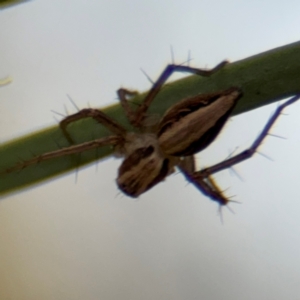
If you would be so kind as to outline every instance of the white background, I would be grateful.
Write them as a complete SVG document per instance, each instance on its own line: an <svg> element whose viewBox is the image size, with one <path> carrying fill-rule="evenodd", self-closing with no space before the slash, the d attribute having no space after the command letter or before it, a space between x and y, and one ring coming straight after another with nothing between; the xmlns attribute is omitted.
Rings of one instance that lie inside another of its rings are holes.
<svg viewBox="0 0 300 300"><path fill-rule="evenodd" d="M300 142L299 131L300 102L285 110L287 115L280 118L271 132L284 136L286 140L269 137L260 150L275 160L271 162L259 155L235 167L244 181L226 171L215 176L222 187L241 204L229 204L235 214L223 208L224 225L220 222L217 205L201 194L180 175L173 175L135 201L120 194L114 182L120 161L113 158L99 163L97 172L95 165L80 171L76 185L74 173L1 199L0 204L0 299L65 299L144 299L299 299L300 287L300 210L298 178ZM74 111L65 94L70 94L79 107L101 107L115 102L115 91L121 86L145 91L151 85L140 71L141 66L154 80L171 58L169 49L172 44L178 64L185 61L190 49L194 59L191 64L196 67L212 67L224 59L235 61L300 39L300 1L249 1L193 0L177 1L55 0L49 1L35 0L0 12L0 78L10 75L15 79L12 84L0 89L0 142L54 124L52 109L64 113L64 105ZM221 160L236 147L243 149L250 145L277 106L276 104L233 118L214 146L199 155L199 168Z"/></svg>

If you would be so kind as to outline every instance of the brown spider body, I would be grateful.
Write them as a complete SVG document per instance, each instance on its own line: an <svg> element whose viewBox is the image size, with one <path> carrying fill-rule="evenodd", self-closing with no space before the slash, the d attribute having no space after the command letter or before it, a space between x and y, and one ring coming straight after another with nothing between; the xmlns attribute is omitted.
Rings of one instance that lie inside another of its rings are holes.
<svg viewBox="0 0 300 300"><path fill-rule="evenodd" d="M136 197L148 190L161 181L167 176L174 172L174 167L180 163L180 157L192 155L206 148L215 138L220 131L242 94L240 90L236 88L232 88L225 91L209 94L200 95L183 100L169 109L162 118L153 134L145 133L138 134L132 133L126 134L124 146L123 144L125 158L119 169L118 173L117 184L122 191L129 196Z"/></svg>
<svg viewBox="0 0 300 300"><path fill-rule="evenodd" d="M148 108L163 85L171 74L175 71L187 72L203 76L210 76L224 67L228 63L224 61L211 70L204 70L178 65L168 65L149 91L141 105L133 111L126 96L135 96L135 92L122 89L118 90L118 95L125 113L131 124L136 128L135 132L128 132L119 124L101 111L96 109L84 109L63 119L60 123L61 129L68 141L73 145L73 140L66 129L69 124L80 119L88 117L92 118L110 130L113 135L103 138L67 147L40 155L5 170L6 173L22 169L30 165L58 157L74 154L108 145L113 146L116 152L125 158L118 170L117 183L118 187L128 196L137 197L165 179L169 174L173 173L176 166L184 174L185 178L189 181L204 194L221 205L225 205L230 201L222 192L211 176L215 173L230 167L242 161L252 157L283 109L299 99L300 95L296 96L279 106L262 131L250 148L238 154L219 163L200 171L196 171L194 155L208 146L215 140L242 95L242 91L238 88L232 87L226 90L208 94L202 94L185 99L170 108L156 125L150 130L145 124Z"/></svg>

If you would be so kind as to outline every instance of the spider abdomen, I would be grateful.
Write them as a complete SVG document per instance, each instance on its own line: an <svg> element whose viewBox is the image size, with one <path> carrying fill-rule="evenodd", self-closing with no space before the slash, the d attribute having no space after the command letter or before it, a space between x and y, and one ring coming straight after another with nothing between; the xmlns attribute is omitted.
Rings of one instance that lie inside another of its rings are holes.
<svg viewBox="0 0 300 300"><path fill-rule="evenodd" d="M180 102L169 109L163 117L159 125L158 134L159 144L162 150L166 155L179 156L183 156L192 155L206 148L216 137L224 125L242 94L240 90L236 88L232 88L225 91L209 94L201 95L186 99Z"/></svg>

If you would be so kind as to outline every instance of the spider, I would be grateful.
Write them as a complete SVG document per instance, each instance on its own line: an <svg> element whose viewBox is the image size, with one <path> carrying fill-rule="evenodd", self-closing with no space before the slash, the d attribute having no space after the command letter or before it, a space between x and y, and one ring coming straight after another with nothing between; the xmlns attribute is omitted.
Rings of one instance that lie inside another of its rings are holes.
<svg viewBox="0 0 300 300"><path fill-rule="evenodd" d="M212 69L208 70L193 68L187 66L171 64L166 67L158 79L153 85L141 104L137 109L133 109L129 99L137 93L120 88L117 93L123 109L129 121L136 130L129 132L122 126L98 109L87 108L67 117L60 122L60 128L70 144L75 144L67 130L69 124L83 118L92 118L107 128L114 135L80 144L67 147L40 155L19 164L7 170L9 172L43 161L67 155L71 155L96 148L109 145L113 147L116 153L125 158L119 167L116 181L119 188L123 193L131 197L137 197L153 187L174 172L176 166L190 182L204 194L220 205L226 205L230 200L222 192L212 177L213 174L249 158L253 155L284 108L298 100L300 95L294 97L277 108L274 114L250 148L233 157L200 171L196 171L194 155L207 147L214 141L226 122L238 101L242 96L242 90L237 87L231 87L225 90L207 94L202 94L184 99L169 108L159 121L153 125L147 124L147 111L157 94L170 76L175 72L186 72L203 76L210 76L222 69L229 62L223 61Z"/></svg>

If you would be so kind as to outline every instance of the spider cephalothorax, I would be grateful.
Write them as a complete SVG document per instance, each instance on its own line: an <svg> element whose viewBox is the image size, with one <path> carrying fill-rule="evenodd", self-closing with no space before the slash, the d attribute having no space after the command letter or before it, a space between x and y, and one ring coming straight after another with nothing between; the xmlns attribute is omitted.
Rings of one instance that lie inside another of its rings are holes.
<svg viewBox="0 0 300 300"><path fill-rule="evenodd" d="M208 146L215 140L242 95L242 89L235 87L231 87L225 90L207 94L200 94L183 100L169 108L160 120L153 126L146 126L147 110L162 86L174 71L187 72L204 76L209 76L225 66L228 62L224 61L211 70L203 70L180 65L168 65L148 93L142 103L137 109L133 110L128 97L136 93L119 88L118 93L121 104L130 123L135 127L135 131L129 132L119 124L101 111L96 109L84 109L63 119L60 123L60 127L69 142L73 143L72 139L67 130L68 124L83 118L91 117L110 130L113 135L43 154L18 164L6 170L7 173L42 161L66 155L70 155L107 145L113 146L118 154L125 157L118 170L117 183L118 187L128 196L137 197L157 184L174 171L175 166L183 173L187 180L194 184L200 191L221 205L226 205L229 201L218 187L211 175L251 157L254 153L283 109L299 99L299 95L292 98L277 108L276 112L268 122L261 133L250 148L230 158L215 165L200 171L196 171L194 159L194 155Z"/></svg>

